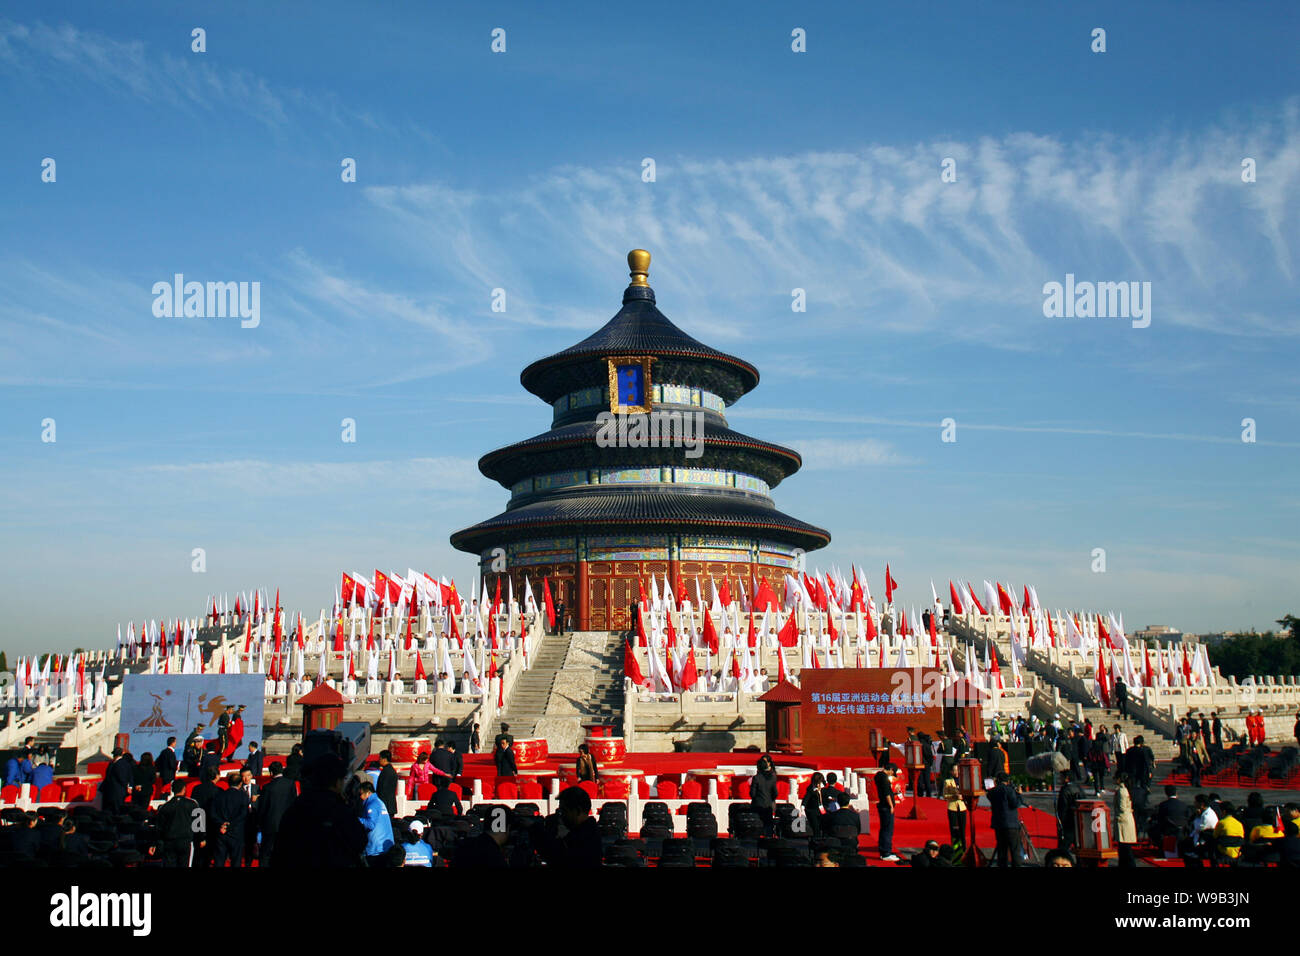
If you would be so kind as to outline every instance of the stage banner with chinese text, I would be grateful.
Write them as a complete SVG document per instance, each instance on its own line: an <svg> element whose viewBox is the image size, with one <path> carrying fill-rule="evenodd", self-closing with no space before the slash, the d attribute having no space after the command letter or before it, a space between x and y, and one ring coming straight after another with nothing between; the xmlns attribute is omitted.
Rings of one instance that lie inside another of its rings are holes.
<svg viewBox="0 0 1300 956"><path fill-rule="evenodd" d="M934 736L943 726L942 695L945 682L944 672L936 668L883 668L803 669L800 674L804 700L801 711L803 753L811 755L841 755L869 753L869 730L880 729L889 741L902 744L909 726ZM889 758L902 767L902 751L892 747Z"/></svg>

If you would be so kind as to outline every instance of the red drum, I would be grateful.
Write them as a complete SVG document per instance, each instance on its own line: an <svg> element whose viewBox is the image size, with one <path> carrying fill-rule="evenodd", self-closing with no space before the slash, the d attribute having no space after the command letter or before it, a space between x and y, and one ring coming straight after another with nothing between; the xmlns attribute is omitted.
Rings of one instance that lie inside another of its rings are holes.
<svg viewBox="0 0 1300 956"><path fill-rule="evenodd" d="M417 758L420 753L424 753L432 755L433 747L433 741L427 738L419 740L417 751Z"/></svg>
<svg viewBox="0 0 1300 956"><path fill-rule="evenodd" d="M549 741L545 738L540 738L535 741L539 749L537 760L539 763L549 758Z"/></svg>
<svg viewBox="0 0 1300 956"><path fill-rule="evenodd" d="M515 739L513 746L516 752L516 764L521 767L538 763L544 759L543 749L546 741L535 739Z"/></svg>
<svg viewBox="0 0 1300 956"><path fill-rule="evenodd" d="M626 746L624 737L600 736L589 736L585 741L598 765L613 764L621 764L626 756Z"/></svg>
<svg viewBox="0 0 1300 956"><path fill-rule="evenodd" d="M613 728L612 724L602 723L587 723L581 725L587 732L587 742L590 743L591 738L612 736Z"/></svg>
<svg viewBox="0 0 1300 956"><path fill-rule="evenodd" d="M390 741L387 748L391 754L392 762L398 764L415 762L419 751L419 745L423 742L418 739L395 739Z"/></svg>

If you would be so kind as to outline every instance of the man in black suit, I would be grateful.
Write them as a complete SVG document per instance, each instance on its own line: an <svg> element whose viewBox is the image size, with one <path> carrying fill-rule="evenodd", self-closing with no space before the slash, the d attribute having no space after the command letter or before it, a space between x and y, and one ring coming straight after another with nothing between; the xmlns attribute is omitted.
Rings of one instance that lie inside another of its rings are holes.
<svg viewBox="0 0 1300 956"><path fill-rule="evenodd" d="M164 787L170 787L177 774L179 763L176 751L176 737L168 737L164 750L160 751L154 761L157 774Z"/></svg>
<svg viewBox="0 0 1300 956"><path fill-rule="evenodd" d="M223 755L228 747L235 710L234 705L227 705L223 714L219 717L217 738L219 743L217 749L218 756Z"/></svg>
<svg viewBox="0 0 1300 956"><path fill-rule="evenodd" d="M603 852L599 825L591 815L591 798L585 790L575 786L561 792L558 799L558 813L546 818L539 849L549 865L560 868L591 869L601 867ZM563 838L557 834L561 822L567 831Z"/></svg>
<svg viewBox="0 0 1300 956"><path fill-rule="evenodd" d="M223 868L228 860L233 867L238 867L244 851L244 829L249 815L249 797L241 787L240 773L231 772L226 779L227 788L215 797L209 819L209 831L214 833L215 846L213 860L216 867Z"/></svg>
<svg viewBox="0 0 1300 956"><path fill-rule="evenodd" d="M37 830L38 816L33 813L26 813L21 822L3 828L4 835L8 837L9 851L15 855L24 859L36 860L39 854L41 843L41 836Z"/></svg>
<svg viewBox="0 0 1300 956"><path fill-rule="evenodd" d="M171 784L172 797L158 809L156 822L160 832L161 842L159 853L163 866L187 868L193 866L195 845L202 835L197 829L201 827L201 811L196 801L183 795L187 782L175 779Z"/></svg>
<svg viewBox="0 0 1300 956"><path fill-rule="evenodd" d="M296 798L297 794L294 782L284 775L284 769L280 761L273 761L270 766L271 779L263 789L257 803L256 826L261 835L261 844L259 854L259 865L264 867L269 865L282 818L289 807Z"/></svg>
<svg viewBox="0 0 1300 956"><path fill-rule="evenodd" d="M1115 693L1118 709L1121 717L1127 717L1128 688L1122 677L1117 677L1115 685Z"/></svg>
<svg viewBox="0 0 1300 956"><path fill-rule="evenodd" d="M896 767L892 762L887 762L873 777L877 795L877 810L880 822L879 841L879 851L882 861L896 862L900 859L893 853L892 842L894 827L894 815L895 799L893 789L893 777Z"/></svg>
<svg viewBox="0 0 1300 956"><path fill-rule="evenodd" d="M1168 836L1172 836L1177 840L1181 840L1185 835L1191 819L1191 810L1185 803L1177 798L1177 788L1172 785L1165 785L1166 799L1157 806L1151 834L1154 840L1158 841Z"/></svg>
<svg viewBox="0 0 1300 956"><path fill-rule="evenodd" d="M840 808L826 817L822 822L823 831L833 837L852 841L855 853L861 831L861 821L859 813L850 802L845 801L841 804Z"/></svg>
<svg viewBox="0 0 1300 956"><path fill-rule="evenodd" d="M376 795L388 810L391 819L397 819L397 804L396 800L398 783L398 775L391 763L391 753L387 750L382 750L379 755L380 770L376 786Z"/></svg>
<svg viewBox="0 0 1300 956"><path fill-rule="evenodd" d="M995 853L996 865L1000 867L1017 867L1021 866L1020 829L1018 810L1024 803L1019 794L1008 782L1009 778L1004 771L995 776L995 785L987 796L990 805L991 822L996 838Z"/></svg>
<svg viewBox="0 0 1300 956"><path fill-rule="evenodd" d="M1199 728L1203 739L1208 747L1212 737L1212 725L1210 720L1204 716L1203 712L1198 712L1199 724Z"/></svg>
<svg viewBox="0 0 1300 956"><path fill-rule="evenodd" d="M256 823L257 805L262 790L249 769L246 765L239 773L239 786L247 798L248 806L248 814L244 827L244 838L242 860L239 865L250 865L257 856L257 827Z"/></svg>
<svg viewBox="0 0 1300 956"><path fill-rule="evenodd" d="M509 732L509 725L503 722L501 725L501 732L497 734L494 740L494 751L500 749L501 740L508 740L512 746L515 738Z"/></svg>
<svg viewBox="0 0 1300 956"><path fill-rule="evenodd" d="M462 776L464 771L464 766L463 757L457 752L455 742L449 740L447 743L447 750L452 759L452 767L451 774L453 778Z"/></svg>
<svg viewBox="0 0 1300 956"><path fill-rule="evenodd" d="M133 769L129 759L120 748L113 748L111 761L106 771L105 779L99 790L102 797L102 807L106 812L117 814L123 811L127 795L133 784Z"/></svg>
<svg viewBox="0 0 1300 956"><path fill-rule="evenodd" d="M202 779L210 769L219 778L221 759L220 750L215 741L207 743L199 765L199 775Z"/></svg>
<svg viewBox="0 0 1300 956"><path fill-rule="evenodd" d="M448 776L444 777L439 774L433 774L433 781L437 787L441 787L448 783L455 766L454 756L447 748L446 739L438 738L435 743L430 759L432 766Z"/></svg>
<svg viewBox="0 0 1300 956"><path fill-rule="evenodd" d="M1069 849L1075 845L1075 813L1077 805L1082 796L1082 791L1078 783L1068 777L1058 792L1056 807L1056 813L1058 825L1058 848Z"/></svg>
<svg viewBox="0 0 1300 956"><path fill-rule="evenodd" d="M1146 790L1150 788L1155 766L1154 752L1145 743L1143 735L1134 736L1133 743L1124 753L1124 768L1128 773L1136 786Z"/></svg>
<svg viewBox="0 0 1300 956"><path fill-rule="evenodd" d="M1212 739L1213 746L1215 750L1223 750L1222 733L1222 723L1216 711L1212 711L1211 719Z"/></svg>
<svg viewBox="0 0 1300 956"><path fill-rule="evenodd" d="M439 786L435 790L425 809L433 813L440 814L444 820L456 816L461 816L463 811L461 802L455 793L445 786Z"/></svg>
<svg viewBox="0 0 1300 956"><path fill-rule="evenodd" d="M565 619L566 609L564 603L560 602L556 607L556 631L557 635L563 635L565 630Z"/></svg>
<svg viewBox="0 0 1300 956"><path fill-rule="evenodd" d="M248 755L243 765L243 768L251 771L254 778L259 778L263 773L263 759L264 755L259 745L256 741L252 741L247 744L248 751Z"/></svg>
<svg viewBox="0 0 1300 956"><path fill-rule="evenodd" d="M202 782L191 791L191 797L202 811L201 821L204 825L198 833L199 845L195 854L194 865L202 867L210 865L215 851L216 828L213 823L213 817L216 800L224 791L216 784L217 772L212 768L207 768L202 774Z"/></svg>

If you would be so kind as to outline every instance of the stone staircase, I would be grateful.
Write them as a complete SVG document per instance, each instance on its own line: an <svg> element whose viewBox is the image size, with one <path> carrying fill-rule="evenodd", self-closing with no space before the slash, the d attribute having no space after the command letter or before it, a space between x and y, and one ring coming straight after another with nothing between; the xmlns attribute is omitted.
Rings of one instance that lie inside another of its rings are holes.
<svg viewBox="0 0 1300 956"><path fill-rule="evenodd" d="M599 722L613 723L616 733L621 733L623 701L622 646L623 631L579 631L560 636L546 635L538 649L532 668L516 683L499 722L509 723L514 737L545 737L552 752L574 752L585 736L582 723ZM499 723L484 739L489 741L499 730Z"/></svg>
<svg viewBox="0 0 1300 956"><path fill-rule="evenodd" d="M51 745L55 747L62 746L65 738L76 726L78 718L74 715L62 718L47 725L34 735L37 745Z"/></svg>

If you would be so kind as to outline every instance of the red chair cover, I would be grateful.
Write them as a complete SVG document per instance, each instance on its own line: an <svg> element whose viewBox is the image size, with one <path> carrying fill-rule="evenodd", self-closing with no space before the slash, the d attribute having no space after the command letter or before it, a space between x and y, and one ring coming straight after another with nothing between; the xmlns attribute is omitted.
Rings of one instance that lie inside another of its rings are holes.
<svg viewBox="0 0 1300 956"><path fill-rule="evenodd" d="M700 782L694 779L690 779L685 782L681 789L682 799L691 800L697 800L703 797L703 788Z"/></svg>
<svg viewBox="0 0 1300 956"><path fill-rule="evenodd" d="M13 804L17 802L19 794L19 787L16 785L5 785L0 790L0 801L7 804Z"/></svg>
<svg viewBox="0 0 1300 956"><path fill-rule="evenodd" d="M523 798L528 799L542 799L544 794L541 784L535 780L530 780L525 782L521 785L520 790Z"/></svg>
<svg viewBox="0 0 1300 956"><path fill-rule="evenodd" d="M732 786L730 781L723 779L719 779L717 787L718 799L731 799L731 790Z"/></svg>
<svg viewBox="0 0 1300 956"><path fill-rule="evenodd" d="M790 783L786 780L778 780L777 785L777 796L779 800L785 801L789 799L790 793Z"/></svg>
<svg viewBox="0 0 1300 956"><path fill-rule="evenodd" d="M518 799L518 786L513 780L501 780L496 783L495 794L496 799Z"/></svg>
<svg viewBox="0 0 1300 956"><path fill-rule="evenodd" d="M60 784L56 783L50 783L41 789L38 800L43 803L56 803L61 801L62 797L62 788Z"/></svg>
<svg viewBox="0 0 1300 956"><path fill-rule="evenodd" d="M659 799L678 799L678 786L676 782L671 780L658 780L656 787L656 794Z"/></svg>
<svg viewBox="0 0 1300 956"><path fill-rule="evenodd" d="M416 792L417 799L427 803L433 796L435 789L432 783L422 783L417 785Z"/></svg>
<svg viewBox="0 0 1300 956"><path fill-rule="evenodd" d="M751 796L751 780L747 777L743 777L736 781L734 792L734 799L750 800Z"/></svg>
<svg viewBox="0 0 1300 956"><path fill-rule="evenodd" d="M629 794L629 788L626 779L620 778L612 778L607 780L603 781L603 794L606 799L613 799L622 800L627 798Z"/></svg>
<svg viewBox="0 0 1300 956"><path fill-rule="evenodd" d="M584 781L578 785L582 789L593 799L598 798L598 789L596 783L593 781Z"/></svg>

